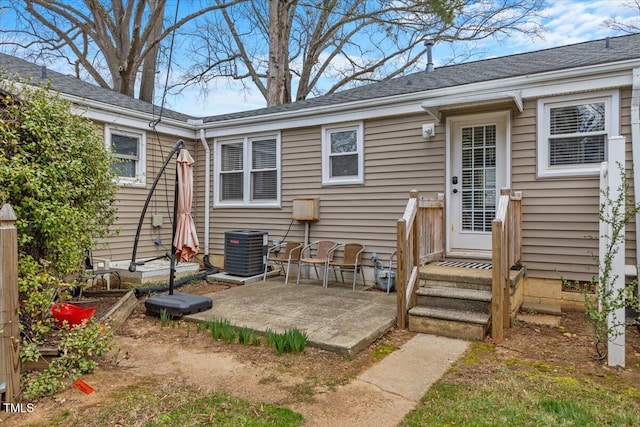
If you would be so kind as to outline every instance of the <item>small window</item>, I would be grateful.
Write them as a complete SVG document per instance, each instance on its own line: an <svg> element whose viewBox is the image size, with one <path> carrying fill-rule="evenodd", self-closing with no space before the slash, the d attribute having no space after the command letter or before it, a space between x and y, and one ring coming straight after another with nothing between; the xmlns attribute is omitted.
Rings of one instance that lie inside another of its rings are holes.
<svg viewBox="0 0 640 427"><path fill-rule="evenodd" d="M106 129L106 139L108 146L112 153L115 160L111 167L117 175L119 184L140 185L145 185L145 134L131 131L108 127Z"/></svg>
<svg viewBox="0 0 640 427"><path fill-rule="evenodd" d="M270 135L262 137L249 137L237 139L216 141L214 155L218 154L218 161L214 162L219 189L216 196L216 206L227 206L231 207L244 206L279 207L280 202L279 169L279 136Z"/></svg>
<svg viewBox="0 0 640 427"><path fill-rule="evenodd" d="M361 122L357 124L347 124L339 126L323 127L322 134L323 179L322 181L324 185L360 184L364 181L363 176L363 156L363 127Z"/></svg>
<svg viewBox="0 0 640 427"><path fill-rule="evenodd" d="M221 161L220 182L221 200L228 201L243 201L243 179L244 175L243 166L243 143L230 143L221 145Z"/></svg>
<svg viewBox="0 0 640 427"><path fill-rule="evenodd" d="M558 97L549 99L541 99L538 103L538 177L554 177L598 174L600 163L607 160L607 145L609 137L617 135L619 131L618 114L619 99L617 91L603 94Z"/></svg>

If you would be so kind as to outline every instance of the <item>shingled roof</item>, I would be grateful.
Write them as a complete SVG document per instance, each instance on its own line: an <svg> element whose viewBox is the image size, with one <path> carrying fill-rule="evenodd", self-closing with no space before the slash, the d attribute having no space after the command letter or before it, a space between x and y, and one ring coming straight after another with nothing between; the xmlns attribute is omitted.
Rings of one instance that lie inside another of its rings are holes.
<svg viewBox="0 0 640 427"><path fill-rule="evenodd" d="M232 119L305 109L414 93L468 84L514 77L634 59L640 59L640 34L634 34L530 52L436 68L431 72L420 72L327 95L283 105L242 112L208 117L204 118L204 122L216 122Z"/></svg>
<svg viewBox="0 0 640 427"><path fill-rule="evenodd" d="M43 79L43 67L10 55L0 53L0 77L13 78L17 76L21 79L29 79L32 84L50 84L53 90L88 100L100 102L123 108L158 116L160 112L160 107L119 93L81 80L72 76L59 73L49 69L45 70L45 75ZM164 108L162 117L183 121L193 118L191 116Z"/></svg>
<svg viewBox="0 0 640 427"><path fill-rule="evenodd" d="M204 122L221 122L226 120L248 118L277 113L290 112L307 109L416 93L468 84L561 70L636 59L640 59L640 34L635 34L580 43L530 52L436 68L431 72L420 72L388 80L288 104L240 112L204 117ZM83 98L150 114L159 114L159 107L80 80L74 77L47 70L46 81L50 82L54 90ZM36 82L42 81L42 67L9 55L0 54L0 69L8 73L30 78ZM164 108L163 113L164 117L185 121L194 117ZM216 102L213 96L211 102Z"/></svg>

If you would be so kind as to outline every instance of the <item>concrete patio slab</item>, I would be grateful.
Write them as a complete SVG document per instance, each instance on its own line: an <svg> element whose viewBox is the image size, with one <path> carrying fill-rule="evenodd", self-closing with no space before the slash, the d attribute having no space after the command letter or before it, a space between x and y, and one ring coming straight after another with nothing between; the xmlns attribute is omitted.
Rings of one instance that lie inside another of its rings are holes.
<svg viewBox="0 0 640 427"><path fill-rule="evenodd" d="M207 295L213 302L213 306L210 310L186 316L185 320L200 321L226 319L236 326L249 328L263 334L268 329L278 332L283 332L287 329L295 328L305 332L309 335L308 345L347 355L355 354L382 336L394 327L396 318L396 295L372 290L358 290L352 291L351 287L330 284L328 289L322 288L320 281L308 280L303 281L298 285L290 283L286 285L281 277L247 284Z"/></svg>

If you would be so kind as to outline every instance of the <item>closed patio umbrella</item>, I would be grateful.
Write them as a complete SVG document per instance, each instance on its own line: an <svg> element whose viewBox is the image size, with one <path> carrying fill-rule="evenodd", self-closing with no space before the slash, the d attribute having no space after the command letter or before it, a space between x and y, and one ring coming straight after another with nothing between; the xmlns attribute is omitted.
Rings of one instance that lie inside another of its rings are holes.
<svg viewBox="0 0 640 427"><path fill-rule="evenodd" d="M191 214L193 195L193 170L192 166L194 161L187 149L182 148L180 151L177 161L177 178L178 182L177 199L177 214L175 227L175 234L173 244L175 248L176 262L188 262L198 253L199 245L195 224Z"/></svg>

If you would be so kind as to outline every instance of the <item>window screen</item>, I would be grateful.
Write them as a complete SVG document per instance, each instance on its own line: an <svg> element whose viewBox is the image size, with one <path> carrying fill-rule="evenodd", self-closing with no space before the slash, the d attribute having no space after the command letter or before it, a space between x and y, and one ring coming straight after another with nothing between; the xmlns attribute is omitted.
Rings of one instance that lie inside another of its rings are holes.
<svg viewBox="0 0 640 427"><path fill-rule="evenodd" d="M330 135L330 177L358 176L358 158L357 135L356 130L332 132Z"/></svg>
<svg viewBox="0 0 640 427"><path fill-rule="evenodd" d="M251 142L252 150L251 190L251 194L252 200L273 200L277 198L277 169L276 140L272 139L270 140L257 140Z"/></svg>
<svg viewBox="0 0 640 427"><path fill-rule="evenodd" d="M135 178L137 173L137 164L139 160L139 138L127 135L111 133L111 148L116 161L111 165L116 174L121 177Z"/></svg>
<svg viewBox="0 0 640 427"><path fill-rule="evenodd" d="M605 102L595 102L576 105L550 108L550 117L549 166L591 164L603 162L606 157Z"/></svg>
<svg viewBox="0 0 640 427"><path fill-rule="evenodd" d="M221 200L243 200L243 143L234 143L232 144L225 144L221 145L221 170L220 174L221 196Z"/></svg>
<svg viewBox="0 0 640 427"><path fill-rule="evenodd" d="M215 164L219 190L215 203L224 202L229 206L248 205L270 206L279 203L279 139L277 135L270 135L257 137L245 137L216 143L219 159Z"/></svg>

